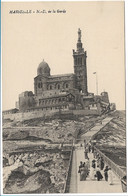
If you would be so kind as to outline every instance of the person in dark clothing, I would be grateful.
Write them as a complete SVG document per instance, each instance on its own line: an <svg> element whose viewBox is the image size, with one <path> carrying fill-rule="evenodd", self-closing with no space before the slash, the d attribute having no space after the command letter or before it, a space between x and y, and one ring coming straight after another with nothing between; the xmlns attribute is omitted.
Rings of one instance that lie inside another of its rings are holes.
<svg viewBox="0 0 128 196"><path fill-rule="evenodd" d="M100 156L98 156L97 161L97 166L100 167L101 160Z"/></svg>
<svg viewBox="0 0 128 196"><path fill-rule="evenodd" d="M92 161L92 166L95 170L96 166L96 163L95 162L97 161L93 160Z"/></svg>
<svg viewBox="0 0 128 196"><path fill-rule="evenodd" d="M104 168L104 162L103 157L101 157L100 164L100 169L103 170Z"/></svg>
<svg viewBox="0 0 128 196"><path fill-rule="evenodd" d="M80 170L83 166L83 162L81 160L80 163L78 173L80 173Z"/></svg>
<svg viewBox="0 0 128 196"><path fill-rule="evenodd" d="M108 170L109 170L108 166L106 166L104 172L105 181L108 181Z"/></svg>
<svg viewBox="0 0 128 196"><path fill-rule="evenodd" d="M91 148L93 154L94 152L94 146L92 144Z"/></svg>
<svg viewBox="0 0 128 196"><path fill-rule="evenodd" d="M85 159L89 159L88 156L88 149L86 147L84 152L85 156Z"/></svg>
<svg viewBox="0 0 128 196"><path fill-rule="evenodd" d="M96 172L97 181L103 180L102 179L103 177L100 171L100 168L98 166Z"/></svg>
<svg viewBox="0 0 128 196"><path fill-rule="evenodd" d="M79 168L83 167L83 163L84 162L80 161L80 165Z"/></svg>
<svg viewBox="0 0 128 196"><path fill-rule="evenodd" d="M88 147L88 151L90 154L91 150L91 145L89 145Z"/></svg>
<svg viewBox="0 0 128 196"><path fill-rule="evenodd" d="M84 148L86 148L87 142L86 144L86 140L84 140Z"/></svg>

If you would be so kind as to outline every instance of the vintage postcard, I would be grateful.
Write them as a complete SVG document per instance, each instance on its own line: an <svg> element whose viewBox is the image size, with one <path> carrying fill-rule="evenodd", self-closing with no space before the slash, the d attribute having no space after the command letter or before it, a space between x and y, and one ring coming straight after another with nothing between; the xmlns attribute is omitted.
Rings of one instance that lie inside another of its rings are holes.
<svg viewBox="0 0 128 196"><path fill-rule="evenodd" d="M124 1L63 1L53 2L41 1L39 2L2 2L1 9L2 57L2 146L2 171L1 178L2 195L43 194L97 194L112 193L119 194L127 192L126 137L126 119L125 96L125 48L124 23L125 19L124 10Z"/></svg>

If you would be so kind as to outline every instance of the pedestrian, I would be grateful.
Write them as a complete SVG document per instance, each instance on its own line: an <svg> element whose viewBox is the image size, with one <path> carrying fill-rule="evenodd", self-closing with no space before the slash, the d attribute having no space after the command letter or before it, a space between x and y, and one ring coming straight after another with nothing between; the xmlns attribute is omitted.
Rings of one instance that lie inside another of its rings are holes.
<svg viewBox="0 0 128 196"><path fill-rule="evenodd" d="M103 177L100 171L99 165L98 167L97 165L96 173L97 181L103 180L102 179Z"/></svg>
<svg viewBox="0 0 128 196"><path fill-rule="evenodd" d="M90 179L93 180L95 179L95 173L96 163L95 162L97 161L93 160L92 159L92 164L90 170Z"/></svg>
<svg viewBox="0 0 128 196"><path fill-rule="evenodd" d="M103 157L101 157L100 164L100 169L103 170L104 168L104 161Z"/></svg>
<svg viewBox="0 0 128 196"><path fill-rule="evenodd" d="M86 164L88 168L88 171L90 167L90 163L89 159L86 159L85 165Z"/></svg>
<svg viewBox="0 0 128 196"><path fill-rule="evenodd" d="M100 167L101 159L99 155L97 158L97 166Z"/></svg>
<svg viewBox="0 0 128 196"><path fill-rule="evenodd" d="M95 149L93 152L93 158L96 159L97 155L97 153Z"/></svg>
<svg viewBox="0 0 128 196"><path fill-rule="evenodd" d="M89 149L85 148L84 155L85 155L85 159L89 159L88 156L88 150Z"/></svg>
<svg viewBox="0 0 128 196"><path fill-rule="evenodd" d="M92 166L95 170L96 166L96 160L92 160Z"/></svg>
<svg viewBox="0 0 128 196"><path fill-rule="evenodd" d="M86 148L86 140L84 138L84 148Z"/></svg>
<svg viewBox="0 0 128 196"><path fill-rule="evenodd" d="M106 166L104 172L105 181L108 181L108 170L109 170L108 166Z"/></svg>
<svg viewBox="0 0 128 196"><path fill-rule="evenodd" d="M99 159L100 157L99 153L96 154L96 159Z"/></svg>
<svg viewBox="0 0 128 196"><path fill-rule="evenodd" d="M85 181L87 177L88 173L88 169L85 163L84 163L82 167L80 169L80 181Z"/></svg>
<svg viewBox="0 0 128 196"><path fill-rule="evenodd" d="M93 154L94 152L94 146L92 144L91 148Z"/></svg>
<svg viewBox="0 0 128 196"><path fill-rule="evenodd" d="M83 166L83 164L81 160L79 167L78 173L80 173L80 168L84 167Z"/></svg>
<svg viewBox="0 0 128 196"><path fill-rule="evenodd" d="M108 173L108 179L109 185L113 185L113 174L111 168L109 168Z"/></svg>
<svg viewBox="0 0 128 196"><path fill-rule="evenodd" d="M82 143L80 143L80 150L83 146Z"/></svg>
<svg viewBox="0 0 128 196"><path fill-rule="evenodd" d="M91 145L89 143L88 150L89 154L91 151Z"/></svg>

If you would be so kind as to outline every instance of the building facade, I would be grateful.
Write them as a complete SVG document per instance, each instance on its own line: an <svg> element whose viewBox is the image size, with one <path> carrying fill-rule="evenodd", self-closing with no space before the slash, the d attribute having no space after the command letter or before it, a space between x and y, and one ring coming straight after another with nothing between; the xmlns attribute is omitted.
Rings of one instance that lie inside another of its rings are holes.
<svg viewBox="0 0 128 196"><path fill-rule="evenodd" d="M19 109L19 112L32 111L40 109L44 111L49 110L51 111L56 110L78 110L82 109L95 110L101 106L101 111L108 107L109 103L109 99L107 91L100 94L102 95L94 96L94 93L89 93L88 91L87 76L87 53L84 49L81 40L82 34L81 36L81 31L82 30L78 29L78 38L76 46L76 50L73 50L74 73L70 74L51 75L51 70L48 64L48 63L43 60L39 65L37 69L37 74L35 78L34 79L34 93L31 91L26 91L20 94L18 102L16 104L16 108Z"/></svg>
<svg viewBox="0 0 128 196"><path fill-rule="evenodd" d="M80 94L84 92L84 95L88 95L87 82L87 78L86 55L86 51L84 51L81 40L81 31L82 30L78 29L78 36L77 47L76 51L74 50L73 49L74 69L74 73L70 74L51 75L50 71L51 71L50 67L49 67L48 63L43 60L39 65L37 69L37 75L34 79L34 94L31 92L25 92L20 94L19 97L19 110L24 111L32 107L44 107L57 108L61 106L61 109L75 109L78 103L79 104L81 105L81 98Z"/></svg>
<svg viewBox="0 0 128 196"><path fill-rule="evenodd" d="M87 85L87 76L86 57L86 51L83 50L81 39L81 31L82 30L78 29L78 34L77 51L73 50L74 66L74 73L70 74L58 75L51 75L50 72L50 68L48 64L43 60L39 65L37 69L37 75L34 79L34 93L36 98L37 104L38 105L39 105L39 101L41 98L58 96L63 92L72 93L76 95L76 91L77 93L77 94L82 92L83 93L87 95L88 94Z"/></svg>

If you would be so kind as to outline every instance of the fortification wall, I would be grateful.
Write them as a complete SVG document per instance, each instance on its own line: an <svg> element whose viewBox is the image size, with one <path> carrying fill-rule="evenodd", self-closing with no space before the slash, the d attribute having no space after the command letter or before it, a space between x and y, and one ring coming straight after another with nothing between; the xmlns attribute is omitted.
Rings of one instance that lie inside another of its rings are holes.
<svg viewBox="0 0 128 196"><path fill-rule="evenodd" d="M59 109L55 109L57 110L52 110L54 111L50 110L43 111L41 110L37 111L33 111L21 113L8 114L4 114L3 117L3 119L8 119L18 121L28 120L30 119L44 117L51 117L55 115L57 117L61 114L63 115L61 116L66 115L77 115L75 116L80 115L99 115L99 114L98 110L75 110L61 111L60 113Z"/></svg>
<svg viewBox="0 0 128 196"><path fill-rule="evenodd" d="M21 113L9 114L3 115L3 119L7 119L19 121L27 120L35 118L45 117L48 116L52 116L56 113L60 111L55 110L57 111L45 111L45 112L41 110L42 111L34 111Z"/></svg>

